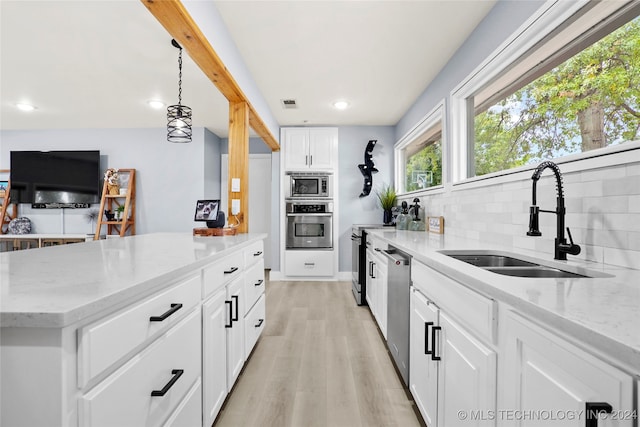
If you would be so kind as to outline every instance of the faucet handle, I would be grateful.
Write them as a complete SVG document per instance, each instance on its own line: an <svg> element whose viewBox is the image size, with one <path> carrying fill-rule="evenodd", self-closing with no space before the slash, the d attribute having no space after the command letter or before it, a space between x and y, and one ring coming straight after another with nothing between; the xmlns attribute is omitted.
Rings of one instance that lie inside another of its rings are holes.
<svg viewBox="0 0 640 427"><path fill-rule="evenodd" d="M572 236L569 227L566 227L566 228L570 243L569 245L561 245L564 252L568 253L572 255L578 255L581 251L581 247L573 242Z"/></svg>

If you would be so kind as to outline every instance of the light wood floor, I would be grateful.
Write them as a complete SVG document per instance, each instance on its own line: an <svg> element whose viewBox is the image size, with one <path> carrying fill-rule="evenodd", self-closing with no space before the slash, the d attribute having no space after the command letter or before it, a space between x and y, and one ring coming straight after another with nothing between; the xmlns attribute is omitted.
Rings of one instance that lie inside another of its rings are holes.
<svg viewBox="0 0 640 427"><path fill-rule="evenodd" d="M408 427L424 425L414 411L414 405L396 372L382 337L368 308L357 306L351 292L351 282L268 282L266 286L266 326L260 339L214 425L218 427L234 426L287 427L341 426L356 427L395 426Z"/></svg>

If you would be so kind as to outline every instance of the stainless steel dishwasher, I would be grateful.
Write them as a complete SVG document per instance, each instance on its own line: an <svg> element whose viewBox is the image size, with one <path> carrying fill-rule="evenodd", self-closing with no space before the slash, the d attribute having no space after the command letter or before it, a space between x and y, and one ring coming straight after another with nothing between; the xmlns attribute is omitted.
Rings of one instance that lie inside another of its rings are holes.
<svg viewBox="0 0 640 427"><path fill-rule="evenodd" d="M408 387L409 361L409 331L410 309L410 264L411 256L390 245L389 249L381 251L389 260L388 267L388 276L387 320L387 345L404 382Z"/></svg>

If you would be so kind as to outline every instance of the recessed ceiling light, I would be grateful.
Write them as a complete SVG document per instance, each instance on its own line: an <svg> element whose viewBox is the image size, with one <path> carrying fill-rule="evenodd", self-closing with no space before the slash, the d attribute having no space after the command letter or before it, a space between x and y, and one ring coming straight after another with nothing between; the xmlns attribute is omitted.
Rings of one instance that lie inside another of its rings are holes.
<svg viewBox="0 0 640 427"><path fill-rule="evenodd" d="M346 109L349 105L350 104L346 101L341 100L339 101L335 101L333 104L334 108L341 110L342 110Z"/></svg>
<svg viewBox="0 0 640 427"><path fill-rule="evenodd" d="M161 109L165 107L167 105L161 101L157 100L149 100L147 103L149 106L155 109Z"/></svg>
<svg viewBox="0 0 640 427"><path fill-rule="evenodd" d="M29 104L23 103L17 103L16 106L19 110L27 112L29 112L33 111L37 108L34 106Z"/></svg>

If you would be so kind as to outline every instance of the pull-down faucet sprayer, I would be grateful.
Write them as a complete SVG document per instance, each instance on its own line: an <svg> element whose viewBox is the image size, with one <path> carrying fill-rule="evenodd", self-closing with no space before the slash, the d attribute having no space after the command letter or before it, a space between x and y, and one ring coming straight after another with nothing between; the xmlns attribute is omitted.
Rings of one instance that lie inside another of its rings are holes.
<svg viewBox="0 0 640 427"><path fill-rule="evenodd" d="M529 236L541 236L539 229L539 212L555 213L557 217L557 236L555 240L555 252L554 259L561 260L567 260L566 254L577 255L580 253L581 249L579 245L573 243L572 237L569 228L566 228L570 243L567 243L564 235L566 210L564 204L564 197L562 183L562 176L559 167L554 163L550 161L543 161L535 170L532 176L533 183L532 190L532 205L530 208L529 232L525 233ZM536 205L537 183L542 173L546 168L550 168L554 173L556 178L557 194L557 205L555 211L547 210L542 210Z"/></svg>

